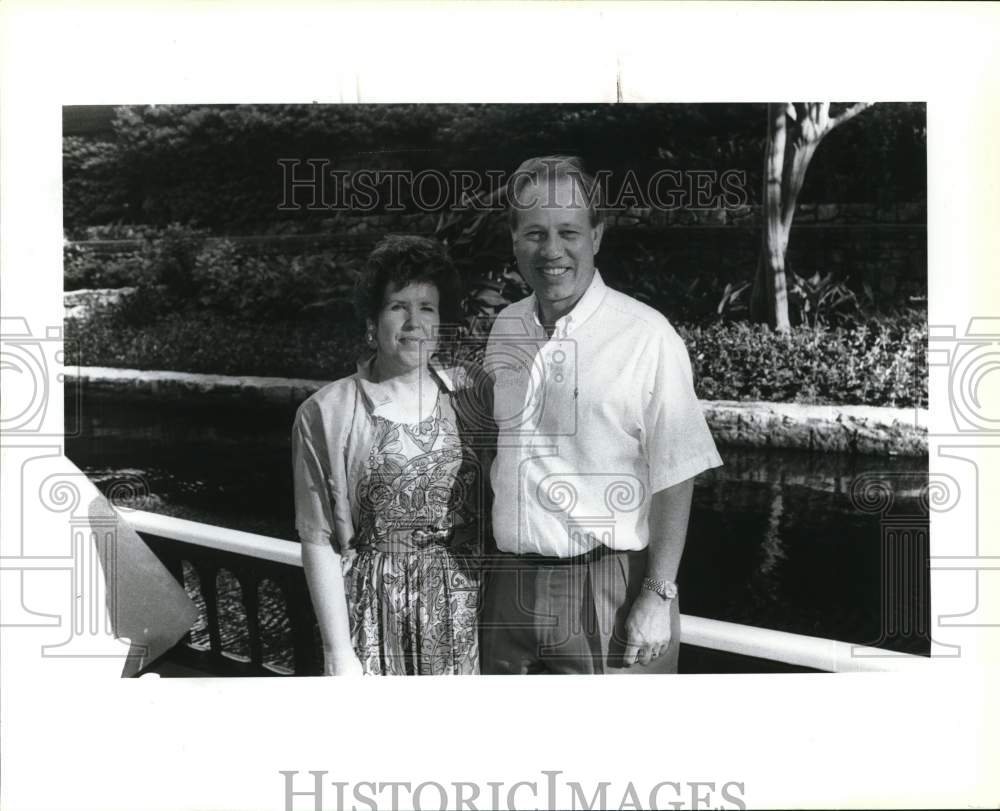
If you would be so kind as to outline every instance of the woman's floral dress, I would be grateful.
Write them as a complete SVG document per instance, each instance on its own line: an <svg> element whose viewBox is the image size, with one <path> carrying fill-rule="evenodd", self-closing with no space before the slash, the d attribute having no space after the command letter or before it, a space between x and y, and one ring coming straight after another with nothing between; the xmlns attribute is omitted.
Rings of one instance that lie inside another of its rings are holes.
<svg viewBox="0 0 1000 811"><path fill-rule="evenodd" d="M463 441L449 393L441 391L433 416L415 425L398 424L371 412L375 437L367 461L367 469L356 486L359 518L355 544L357 555L347 576L352 643L366 674L466 674L478 672L478 645L479 575L481 554L482 478L478 457Z"/></svg>

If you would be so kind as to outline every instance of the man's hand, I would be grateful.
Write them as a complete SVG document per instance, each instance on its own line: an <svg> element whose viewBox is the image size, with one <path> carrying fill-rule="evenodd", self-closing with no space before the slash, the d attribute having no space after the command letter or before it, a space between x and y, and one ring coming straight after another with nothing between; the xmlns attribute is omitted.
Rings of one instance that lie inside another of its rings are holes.
<svg viewBox="0 0 1000 811"><path fill-rule="evenodd" d="M672 638L671 625L671 600L665 600L656 593L642 589L632 605L625 627L627 638L623 656L624 667L630 667L637 663L645 666L667 651Z"/></svg>
<svg viewBox="0 0 1000 811"><path fill-rule="evenodd" d="M343 654L334 655L327 653L324 657L324 676L359 676L363 675L363 668L355 652L351 651Z"/></svg>

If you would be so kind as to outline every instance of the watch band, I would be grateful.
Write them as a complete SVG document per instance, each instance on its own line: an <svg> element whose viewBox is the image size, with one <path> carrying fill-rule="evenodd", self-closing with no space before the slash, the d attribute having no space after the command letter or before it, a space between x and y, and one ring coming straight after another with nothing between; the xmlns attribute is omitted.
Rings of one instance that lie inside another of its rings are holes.
<svg viewBox="0 0 1000 811"><path fill-rule="evenodd" d="M676 585L673 581L659 580L644 576L641 587L657 594L665 601L675 599L678 595L678 590Z"/></svg>

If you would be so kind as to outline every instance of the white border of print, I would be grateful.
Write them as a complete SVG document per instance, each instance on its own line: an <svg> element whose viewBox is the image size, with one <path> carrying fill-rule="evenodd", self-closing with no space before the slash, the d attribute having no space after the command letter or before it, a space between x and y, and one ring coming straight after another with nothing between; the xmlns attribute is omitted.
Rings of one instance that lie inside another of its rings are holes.
<svg viewBox="0 0 1000 811"><path fill-rule="evenodd" d="M8 2L3 5L0 141L3 315L24 318L36 335L61 322L61 106L67 104L256 102L537 101L614 101L619 83L626 101L760 101L774 97L928 101L930 322L964 336L970 317L1000 315L994 260L1000 247L1000 189L995 144L1000 138L1000 8L968 5L620 4L339 5L217 4L153 6ZM962 656L936 662L930 673L650 678L622 682L588 678L424 680L118 680L100 660L41 659L39 648L62 637L59 628L5 628L2 636L3 808L284 809L282 770L327 770L330 780L507 781L538 779L541 769L562 769L565 779L651 785L663 781L743 781L749 807L823 807L990 806L999 796L995 692L1000 628L982 626L995 616L999 571L934 572L934 620L966 616L934 630L937 642L961 646ZM932 469L961 480L963 497L954 510L934 517L932 555L982 560L997 526L988 482L998 469L989 456L951 468L941 448L954 444L989 445L989 434L959 433L949 403L948 366L932 369ZM982 383L979 403L998 403L997 374ZM60 383L52 380L51 417L62 424ZM21 498L4 471L4 512ZM62 443L57 436L34 442L40 456Z"/></svg>

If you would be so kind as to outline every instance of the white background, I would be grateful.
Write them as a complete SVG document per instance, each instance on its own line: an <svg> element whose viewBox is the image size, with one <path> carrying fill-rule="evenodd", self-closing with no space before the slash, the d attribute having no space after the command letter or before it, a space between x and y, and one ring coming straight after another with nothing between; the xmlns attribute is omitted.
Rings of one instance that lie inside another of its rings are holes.
<svg viewBox="0 0 1000 811"><path fill-rule="evenodd" d="M619 76L626 101L764 101L780 98L928 101L930 323L964 329L970 316L1000 315L996 262L1000 216L1000 9L988 5L584 4L309 6L210 3L146 7L24 2L3 4L0 256L4 315L24 317L36 334L62 322L61 109L63 104L462 101L614 101ZM664 780L743 781L749 806L823 807L996 806L999 802L996 694L999 628L936 628L935 639L962 646L961 658L936 663L931 674L708 676L620 680L592 678L417 680L116 680L107 660L43 660L38 647L64 638L61 629L7 628L3 635L3 808L284 809L282 770L328 770L330 780L533 780L545 769L562 769L565 779L647 787ZM971 480L944 533L936 516L932 554L966 554L953 545L997 530L987 512L992 498ZM975 588L975 573L934 575L934 615L968 612ZM4 471L4 555L20 531L18 476ZM65 543L29 492L23 526L34 544ZM948 382L938 369L932 380L933 428L949 431ZM40 575L31 582L41 604L65 598L65 583ZM59 388L53 389L50 419L62 424ZM995 405L1000 390L994 377L982 391Z"/></svg>

